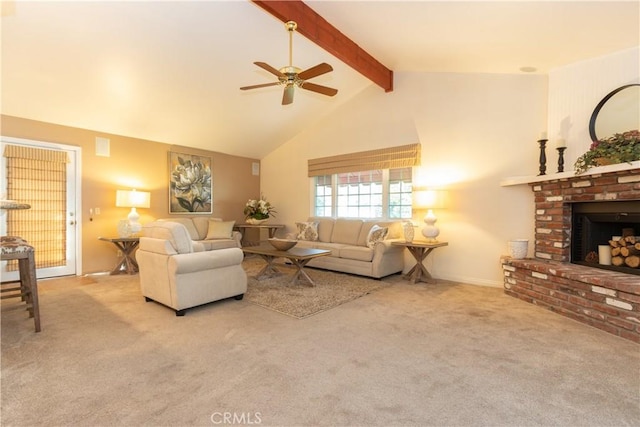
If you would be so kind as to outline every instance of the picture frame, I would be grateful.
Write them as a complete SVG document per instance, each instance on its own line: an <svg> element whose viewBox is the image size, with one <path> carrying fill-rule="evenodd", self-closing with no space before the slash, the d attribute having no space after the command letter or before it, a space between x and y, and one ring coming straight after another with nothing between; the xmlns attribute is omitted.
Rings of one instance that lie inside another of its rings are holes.
<svg viewBox="0 0 640 427"><path fill-rule="evenodd" d="M169 214L212 214L213 210L212 195L213 197L212 184L212 168L211 157L169 151Z"/></svg>

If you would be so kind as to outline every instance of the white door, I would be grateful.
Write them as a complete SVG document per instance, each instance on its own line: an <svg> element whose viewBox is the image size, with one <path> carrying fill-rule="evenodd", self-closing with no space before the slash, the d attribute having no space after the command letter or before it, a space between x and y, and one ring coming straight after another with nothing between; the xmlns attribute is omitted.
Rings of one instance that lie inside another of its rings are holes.
<svg viewBox="0 0 640 427"><path fill-rule="evenodd" d="M6 137L1 137L0 146L0 169L2 173L0 184L0 198L8 198L8 164L6 156L8 146L33 148L53 152L57 155L66 154L66 165L63 171L66 175L66 183L62 185L65 197L66 212L50 213L46 211L39 211L38 221L25 221L21 229L26 230L24 238L35 245L36 272L37 278L44 278L80 274L81 266L80 230L77 226L80 222L78 205L80 207L80 148L61 144ZM46 180L39 182L29 190L31 200L16 200L20 202L31 204L35 210L41 202L51 196ZM55 262L49 263L39 262L44 256L38 257L38 245L27 236L37 235L46 237L47 242L57 254ZM15 210L10 212L6 211L0 211L0 235L7 235L8 229L8 215L16 215L18 219L22 212L26 211ZM6 260L1 262L0 271L3 281L10 280L17 280L20 274L13 268L8 268ZM41 227L44 222L55 225L43 231Z"/></svg>

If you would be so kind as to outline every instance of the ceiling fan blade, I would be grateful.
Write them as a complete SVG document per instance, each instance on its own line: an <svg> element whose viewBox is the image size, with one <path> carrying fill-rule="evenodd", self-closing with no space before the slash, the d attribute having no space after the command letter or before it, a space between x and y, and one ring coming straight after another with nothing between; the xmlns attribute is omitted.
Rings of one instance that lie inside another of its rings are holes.
<svg viewBox="0 0 640 427"><path fill-rule="evenodd" d="M271 82L273 83L268 83L255 85L242 87L241 86L240 90L246 90L259 88L273 86L280 85L280 83L278 82Z"/></svg>
<svg viewBox="0 0 640 427"><path fill-rule="evenodd" d="M299 79L305 80L333 71L333 69L328 63L322 63L303 71L298 74Z"/></svg>
<svg viewBox="0 0 640 427"><path fill-rule="evenodd" d="M295 84L288 84L287 85L284 90L282 102L282 105L288 105L292 103L293 101Z"/></svg>
<svg viewBox="0 0 640 427"><path fill-rule="evenodd" d="M329 96L333 96L337 94L338 90L336 89L320 85L308 82L304 82L300 87L303 89L308 90Z"/></svg>
<svg viewBox="0 0 640 427"><path fill-rule="evenodd" d="M263 62L254 62L254 64L267 71L275 75L280 78L286 78L286 76L278 70L267 64Z"/></svg>

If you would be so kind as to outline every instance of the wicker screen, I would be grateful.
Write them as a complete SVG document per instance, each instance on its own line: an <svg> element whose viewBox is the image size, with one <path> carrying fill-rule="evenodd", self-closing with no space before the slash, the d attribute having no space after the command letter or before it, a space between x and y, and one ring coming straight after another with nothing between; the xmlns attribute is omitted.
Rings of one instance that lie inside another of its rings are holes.
<svg viewBox="0 0 640 427"><path fill-rule="evenodd" d="M329 157L308 160L308 177L334 174L339 173L373 170L389 169L419 166L421 161L421 144L412 144L408 145L341 155Z"/></svg>
<svg viewBox="0 0 640 427"><path fill-rule="evenodd" d="M31 209L23 210L7 210L7 235L23 237L35 250L36 268L64 266L67 258L66 249L67 171L67 152L12 145L7 145L5 149L7 181L7 198L14 201L31 204ZM9 270L17 270L17 263L7 265Z"/></svg>

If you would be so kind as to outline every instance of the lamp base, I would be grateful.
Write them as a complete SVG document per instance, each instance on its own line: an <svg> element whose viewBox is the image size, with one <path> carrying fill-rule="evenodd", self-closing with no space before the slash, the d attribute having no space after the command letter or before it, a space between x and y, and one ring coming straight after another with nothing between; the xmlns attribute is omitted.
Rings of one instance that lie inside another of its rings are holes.
<svg viewBox="0 0 640 427"><path fill-rule="evenodd" d="M424 218L425 225L421 231L423 235L428 243L438 243L437 239L436 239L440 232L438 227L434 225L437 220L436 216L430 208Z"/></svg>
<svg viewBox="0 0 640 427"><path fill-rule="evenodd" d="M137 235L141 230L142 229L142 225L138 222L140 217L135 207L132 207L131 211L128 216L129 222L129 228L130 232L129 237L133 237Z"/></svg>
<svg viewBox="0 0 640 427"><path fill-rule="evenodd" d="M426 243L438 243L438 240L436 239L439 234L439 230L437 227L433 226L434 227L429 227L425 226L422 230L422 233L425 238Z"/></svg>
<svg viewBox="0 0 640 427"><path fill-rule="evenodd" d="M140 233L142 229L142 225L141 224L137 222L133 223L134 222L129 222L130 236L128 237L139 237L139 233Z"/></svg>

